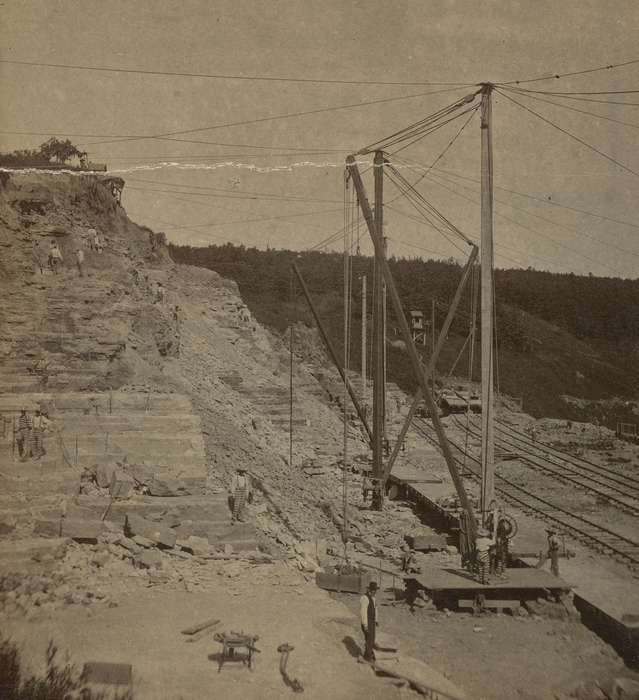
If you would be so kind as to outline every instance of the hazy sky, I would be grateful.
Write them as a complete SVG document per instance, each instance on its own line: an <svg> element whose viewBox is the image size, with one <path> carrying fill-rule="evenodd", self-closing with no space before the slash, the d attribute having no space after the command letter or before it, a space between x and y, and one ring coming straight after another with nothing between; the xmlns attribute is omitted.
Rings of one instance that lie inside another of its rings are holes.
<svg viewBox="0 0 639 700"><path fill-rule="evenodd" d="M515 1L440 0L343 2L210 0L136 2L80 0L4 1L0 6L0 57L5 60L171 72L393 82L468 83L460 86L331 84L150 75L0 64L0 149L34 147L52 134L69 137L127 180L123 203L132 219L166 232L171 240L199 244L228 241L260 246L310 248L343 225L343 165L346 154L418 120L473 90L478 81L508 81L575 71L638 59L639 3L607 0ZM543 202L496 189L495 226L497 265L639 277L639 176L628 172L497 94L493 104L495 185L547 201ZM536 96L563 103L563 108L527 97L510 96L639 173L637 94L587 96L599 102ZM419 183L422 194L471 237L478 236L479 119L476 115L437 166L447 172ZM386 213L390 252L402 256L462 256L438 232L399 213L416 214L409 203L398 199ZM590 92L639 90L638 63L621 68L523 85L534 90ZM431 164L460 129L458 120L398 154L419 164ZM447 89L443 92L366 106L248 124L228 125L272 116ZM146 138L105 144L119 138L148 136L195 129L172 139L209 142L195 143ZM558 204L599 214L601 218L562 208ZM361 251L371 251L363 232ZM402 170L411 181L420 173ZM388 182L388 198L397 193ZM18 135L4 132L42 132Z"/></svg>

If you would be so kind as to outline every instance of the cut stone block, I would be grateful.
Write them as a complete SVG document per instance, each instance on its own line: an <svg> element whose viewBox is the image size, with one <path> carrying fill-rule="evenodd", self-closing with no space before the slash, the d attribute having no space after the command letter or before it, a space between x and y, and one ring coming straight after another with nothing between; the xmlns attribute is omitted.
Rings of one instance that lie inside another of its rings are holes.
<svg viewBox="0 0 639 700"><path fill-rule="evenodd" d="M149 492L152 496L161 497L175 497L187 495L191 495L191 490L181 480L177 479L155 476L149 481L148 486Z"/></svg>
<svg viewBox="0 0 639 700"><path fill-rule="evenodd" d="M17 520L14 516L10 515L0 515L0 535L4 535L9 534L15 530L17 524Z"/></svg>
<svg viewBox="0 0 639 700"><path fill-rule="evenodd" d="M141 549L140 545L135 542L134 540L124 536L122 536L117 540L116 544L120 545L120 546L125 548L133 553L138 553Z"/></svg>
<svg viewBox="0 0 639 700"><path fill-rule="evenodd" d="M211 549L208 539L203 537L191 536L184 540L181 541L181 548L192 552L193 555L200 556L205 555L210 553Z"/></svg>
<svg viewBox="0 0 639 700"><path fill-rule="evenodd" d="M104 522L93 520L80 520L63 518L61 522L61 535L76 540L87 540L96 541L105 529Z"/></svg>
<svg viewBox="0 0 639 700"><path fill-rule="evenodd" d="M171 548L175 546L177 537L175 531L159 523L151 522L135 514L127 514L126 519L125 532L131 536L139 535L151 540L157 544L164 547Z"/></svg>
<svg viewBox="0 0 639 700"><path fill-rule="evenodd" d="M150 549L142 551L134 557L134 561L139 567L149 569L162 567L162 557L159 551L155 549Z"/></svg>
<svg viewBox="0 0 639 700"><path fill-rule="evenodd" d="M116 467L114 465L106 464L101 464L97 466L96 477L97 482L100 487L105 488L110 487L113 479L113 477L116 471Z"/></svg>
<svg viewBox="0 0 639 700"><path fill-rule="evenodd" d="M120 470L116 470L114 471L110 485L110 494L115 499L127 499L131 494L135 485L135 482L131 476Z"/></svg>
<svg viewBox="0 0 639 700"><path fill-rule="evenodd" d="M43 537L60 537L61 523L61 519L56 519L54 520L36 520L34 524L33 533L36 535Z"/></svg>
<svg viewBox="0 0 639 700"><path fill-rule="evenodd" d="M89 683L98 683L118 685L132 684L132 667L130 664L118 663L96 662L88 662L84 664L82 676L85 681Z"/></svg>

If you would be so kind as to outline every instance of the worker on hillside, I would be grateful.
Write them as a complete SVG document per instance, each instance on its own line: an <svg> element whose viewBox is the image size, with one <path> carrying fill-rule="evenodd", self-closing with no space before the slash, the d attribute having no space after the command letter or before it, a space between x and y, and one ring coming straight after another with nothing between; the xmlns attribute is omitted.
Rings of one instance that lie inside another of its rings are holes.
<svg viewBox="0 0 639 700"><path fill-rule="evenodd" d="M376 602L375 598L378 588L376 581L371 581L368 585L366 593L360 599L360 620L365 644L364 659L368 661L375 661L375 656L374 652L375 644L376 629L378 625Z"/></svg>
<svg viewBox="0 0 639 700"><path fill-rule="evenodd" d="M402 571L409 574L412 573L420 573L420 568L417 563L416 558L416 553L414 548L405 545L401 548L403 549L402 562Z"/></svg>
<svg viewBox="0 0 639 700"><path fill-rule="evenodd" d="M76 263L78 270L79 276L82 277L84 276L83 267L85 257L84 252L81 248L76 248Z"/></svg>
<svg viewBox="0 0 639 700"><path fill-rule="evenodd" d="M250 478L247 474L245 467L237 467L236 473L231 482L230 491L232 502L232 523L238 522L244 522L245 504L252 501L252 490Z"/></svg>
<svg viewBox="0 0 639 700"><path fill-rule="evenodd" d="M57 275L57 270L59 265L61 265L63 261L63 257L57 242L52 239L48 253L48 264L53 273Z"/></svg>
<svg viewBox="0 0 639 700"><path fill-rule="evenodd" d="M35 241L33 252L33 257L35 264L35 274L39 273L40 275L44 274L43 269L43 263L41 255L41 251L39 241Z"/></svg>
<svg viewBox="0 0 639 700"><path fill-rule="evenodd" d="M478 580L482 584L487 584L489 578L490 560L491 550L495 545L495 541L486 528L482 527L478 527L475 539L475 566Z"/></svg>
<svg viewBox="0 0 639 700"><path fill-rule="evenodd" d="M551 563L550 568L552 574L559 577L559 555L561 543L555 528L546 529L547 535L547 551L545 555L540 555L540 559L537 568L541 568L549 558Z"/></svg>
<svg viewBox="0 0 639 700"><path fill-rule="evenodd" d="M163 304L165 300L165 291L164 287L161 282L158 281L156 286L155 293L155 301L158 303Z"/></svg>
<svg viewBox="0 0 639 700"><path fill-rule="evenodd" d="M179 305L175 305L173 311L173 320L175 328L176 348L176 354L178 357L180 353L181 337L181 310Z"/></svg>
<svg viewBox="0 0 639 700"><path fill-rule="evenodd" d="M95 242L96 240L96 249L99 254L101 254L102 253L105 246L105 240L102 234L100 233L96 233Z"/></svg>
<svg viewBox="0 0 639 700"><path fill-rule="evenodd" d="M42 413L40 409L36 409L34 417L32 421L31 440L31 449L33 458L38 459L46 454L43 443L44 434L49 425L49 420Z"/></svg>
<svg viewBox="0 0 639 700"><path fill-rule="evenodd" d="M88 229L89 241L89 246L91 250L97 250L98 244L98 233L95 228Z"/></svg>
<svg viewBox="0 0 639 700"><path fill-rule="evenodd" d="M23 461L32 456L30 448L30 442L29 438L32 427L32 420L23 406L18 420L16 436L16 441L18 448L18 452L20 460Z"/></svg>

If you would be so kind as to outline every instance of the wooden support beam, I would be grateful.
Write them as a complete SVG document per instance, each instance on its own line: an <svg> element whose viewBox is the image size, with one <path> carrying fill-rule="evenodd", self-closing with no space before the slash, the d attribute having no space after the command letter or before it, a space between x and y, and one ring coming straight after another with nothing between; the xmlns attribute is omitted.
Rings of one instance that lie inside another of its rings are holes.
<svg viewBox="0 0 639 700"><path fill-rule="evenodd" d="M493 245L493 165L491 119L491 104L492 84L486 84L482 87L481 102L481 371L482 405L481 458L481 503L482 519L485 525L495 497L494 480L494 428L493 365L494 361L493 330L494 326Z"/></svg>
<svg viewBox="0 0 639 700"><path fill-rule="evenodd" d="M359 203L374 246L377 263L381 268L403 339L406 345L415 376L420 385L430 409L433 426L437 434L442 451L462 506L467 513L472 537L475 537L476 527L475 515L462 481L449 443L438 415L436 405L425 378L421 362L408 325L394 280L386 259L383 254L383 242L378 239L372 213L354 156L349 156L346 162L359 198Z"/></svg>
<svg viewBox="0 0 639 700"><path fill-rule="evenodd" d="M383 503L383 478L384 468L383 459L384 455L383 450L385 427L385 318L383 280L381 266L378 261L375 268L375 274L373 308L373 346L372 350L373 396L373 406L372 478L373 482L372 509L381 510ZM374 234L380 245L381 255L385 258L385 250L383 234L383 180L384 158L382 153L377 151L374 158L374 177L375 195Z"/></svg>

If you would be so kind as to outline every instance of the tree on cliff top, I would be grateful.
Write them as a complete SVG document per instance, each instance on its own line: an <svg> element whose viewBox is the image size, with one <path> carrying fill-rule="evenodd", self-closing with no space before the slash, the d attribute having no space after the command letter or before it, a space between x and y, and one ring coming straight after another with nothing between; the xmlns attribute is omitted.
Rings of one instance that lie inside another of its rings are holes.
<svg viewBox="0 0 639 700"><path fill-rule="evenodd" d="M54 136L40 146L40 152L45 159L50 162L53 158L59 163L63 163L75 156L80 157L87 154L79 150L69 139L63 140L58 140Z"/></svg>

